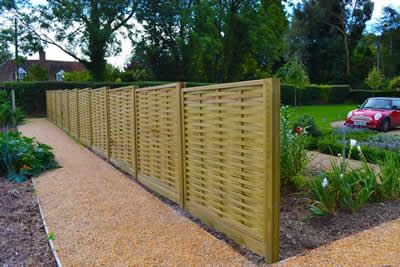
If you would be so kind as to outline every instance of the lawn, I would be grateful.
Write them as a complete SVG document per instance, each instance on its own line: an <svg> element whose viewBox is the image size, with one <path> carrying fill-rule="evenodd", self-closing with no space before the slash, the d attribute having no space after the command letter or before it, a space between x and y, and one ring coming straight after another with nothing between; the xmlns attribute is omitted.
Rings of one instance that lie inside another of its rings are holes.
<svg viewBox="0 0 400 267"><path fill-rule="evenodd" d="M311 115L315 120L318 126L322 129L331 129L330 123L335 121L344 120L349 112L358 106L346 104L344 105L315 105L305 106L291 107L292 110L294 110L295 118L292 118L295 120L297 116L305 114Z"/></svg>

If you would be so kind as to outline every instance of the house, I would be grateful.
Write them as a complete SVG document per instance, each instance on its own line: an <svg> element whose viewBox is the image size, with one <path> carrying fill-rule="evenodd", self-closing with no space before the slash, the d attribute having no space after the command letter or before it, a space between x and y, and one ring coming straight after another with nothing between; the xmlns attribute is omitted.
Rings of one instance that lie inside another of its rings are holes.
<svg viewBox="0 0 400 267"><path fill-rule="evenodd" d="M78 71L82 71L86 70L85 66L78 62L66 61L46 60L46 56L44 50L39 53L39 60L27 60L19 66L18 71L18 76L20 81L29 76L29 71L30 67L34 65L38 65L47 70L48 74L49 80L58 81L62 81L64 76L64 72ZM16 80L16 68L15 64L13 60L10 60L0 65L0 82Z"/></svg>

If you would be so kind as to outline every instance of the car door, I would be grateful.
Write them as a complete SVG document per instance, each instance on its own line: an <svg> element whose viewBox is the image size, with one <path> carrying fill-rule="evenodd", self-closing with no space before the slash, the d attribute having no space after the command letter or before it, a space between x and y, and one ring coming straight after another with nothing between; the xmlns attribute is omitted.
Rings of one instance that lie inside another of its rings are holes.
<svg viewBox="0 0 400 267"><path fill-rule="evenodd" d="M393 100L393 106L397 106L398 108L398 109L393 111L392 114L392 122L393 126L400 126L400 99L398 100Z"/></svg>

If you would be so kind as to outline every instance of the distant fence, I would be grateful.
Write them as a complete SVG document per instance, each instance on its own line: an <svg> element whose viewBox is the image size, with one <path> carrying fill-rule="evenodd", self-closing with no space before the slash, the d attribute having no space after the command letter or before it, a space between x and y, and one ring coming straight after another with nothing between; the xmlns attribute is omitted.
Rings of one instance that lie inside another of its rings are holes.
<svg viewBox="0 0 400 267"><path fill-rule="evenodd" d="M114 89L105 88L63 91L46 91L48 119L57 125L63 125L62 121L66 116L58 116L57 101L61 101L61 95L68 91L69 133L91 149L112 162L116 166L130 173L142 183L156 192L177 203L207 224L255 252L266 257L266 262L273 262L279 260L279 224L280 180L279 123L280 89L279 81L275 79L263 80L187 88L180 83L136 89L132 86Z"/></svg>

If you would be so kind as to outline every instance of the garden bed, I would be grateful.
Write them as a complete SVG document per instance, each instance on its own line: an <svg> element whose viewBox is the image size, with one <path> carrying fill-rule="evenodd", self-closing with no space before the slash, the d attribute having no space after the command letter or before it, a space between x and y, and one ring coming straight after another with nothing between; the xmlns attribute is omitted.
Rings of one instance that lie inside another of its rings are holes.
<svg viewBox="0 0 400 267"><path fill-rule="evenodd" d="M0 180L0 266L56 266L55 260L49 245L43 224L41 219L38 205L34 193L34 188L31 180L21 184L12 183L1 177Z"/></svg>
<svg viewBox="0 0 400 267"><path fill-rule="evenodd" d="M354 213L350 213L339 211L335 216L315 217L310 219L310 212L308 206L310 203L306 197L298 193L282 192L281 205L281 259L283 259L303 253L309 250L361 231L366 230L379 225L385 222L400 218L400 200L387 201L383 203L368 203L359 211Z"/></svg>

